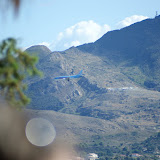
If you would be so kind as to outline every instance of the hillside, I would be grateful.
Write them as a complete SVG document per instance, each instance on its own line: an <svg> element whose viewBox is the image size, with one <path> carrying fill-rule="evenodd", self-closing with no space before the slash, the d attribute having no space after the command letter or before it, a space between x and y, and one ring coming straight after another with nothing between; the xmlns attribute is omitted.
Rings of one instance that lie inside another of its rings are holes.
<svg viewBox="0 0 160 160"><path fill-rule="evenodd" d="M27 94L32 98L32 102L27 108L37 110L44 110L42 111L32 111L35 115L49 117L55 125L59 124L62 128L67 126L67 132L64 130L68 137L76 137L76 141L81 142L88 140L88 143L92 144L93 138L96 135L101 135L101 140L105 141L105 145L118 145L121 143L129 144L144 140L151 135L160 130L160 116L159 70L160 44L160 17L156 17L155 19L148 19L117 31L112 31L107 33L101 38L94 43L89 44L85 44L81 46L71 48L62 52L52 52L44 46L34 46L26 50L29 52L36 52L39 57L39 61L38 68L44 72L44 77L40 79L36 78L33 80L27 80L28 85L28 90ZM55 80L54 77L59 76L77 74L82 68L85 76L80 79L76 79L68 81L62 80Z"/></svg>
<svg viewBox="0 0 160 160"><path fill-rule="evenodd" d="M123 29L109 32L101 38L94 43L88 44L83 45L78 47L80 50L94 54L99 56L105 60L110 62L114 64L120 68L122 73L126 75L128 78L144 87L151 88L157 90L159 90L160 74L160 29L159 31L160 25L160 16L155 17L157 18L152 19L148 19L137 23Z"/></svg>
<svg viewBox="0 0 160 160"><path fill-rule="evenodd" d="M157 134L153 134L155 135L151 136L144 141L143 141L140 143L136 143L131 146L131 149L135 152L137 152L143 154L159 154L160 152L160 132Z"/></svg>

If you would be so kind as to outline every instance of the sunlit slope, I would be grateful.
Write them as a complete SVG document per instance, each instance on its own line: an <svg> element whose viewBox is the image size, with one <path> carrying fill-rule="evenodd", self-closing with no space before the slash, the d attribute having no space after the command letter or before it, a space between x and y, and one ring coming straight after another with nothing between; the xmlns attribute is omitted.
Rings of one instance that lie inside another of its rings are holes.
<svg viewBox="0 0 160 160"><path fill-rule="evenodd" d="M44 118L48 120L52 123L56 130L57 134L57 139L64 140L68 142L68 143L75 144L84 143L89 145L93 145L97 143L98 142L103 142L105 146L109 145L113 146L113 145L117 146L123 143L126 145L133 143L139 142L144 140L149 136L154 134L157 128L155 129L156 126L159 126L154 122L145 120L142 118L138 120L133 121L133 119L128 116L117 121L113 121L104 120L96 118L83 116L73 115L61 113L53 111L48 111L26 110L28 116L29 114L29 118L38 117ZM138 114L137 113L137 117L133 117L138 119Z"/></svg>

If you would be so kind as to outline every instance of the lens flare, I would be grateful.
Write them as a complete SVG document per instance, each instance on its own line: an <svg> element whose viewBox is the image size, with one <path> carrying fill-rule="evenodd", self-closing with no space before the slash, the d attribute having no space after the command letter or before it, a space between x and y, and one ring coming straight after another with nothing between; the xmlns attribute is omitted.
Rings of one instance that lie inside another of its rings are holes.
<svg viewBox="0 0 160 160"><path fill-rule="evenodd" d="M27 139L34 145L39 146L46 146L53 142L53 140L54 140L56 136L56 132L54 127L48 120L41 118L34 118L32 119L27 123L25 132L26 134Z"/></svg>

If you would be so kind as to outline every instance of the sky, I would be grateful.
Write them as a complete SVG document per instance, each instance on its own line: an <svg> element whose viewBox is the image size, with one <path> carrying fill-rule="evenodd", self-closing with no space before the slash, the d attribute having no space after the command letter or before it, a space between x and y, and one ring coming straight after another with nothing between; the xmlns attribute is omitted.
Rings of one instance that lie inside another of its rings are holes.
<svg viewBox="0 0 160 160"><path fill-rule="evenodd" d="M128 26L136 22L141 21L147 18L154 18L156 14L156 10L160 15L160 0L33 0L23 0L17 17L15 15L11 7L5 8L0 2L0 41L12 36L18 40L18 47L25 49L31 46L36 45L45 45L53 51L62 51L71 47L80 45L86 43L94 42L101 37L106 33L113 30L120 29L124 27Z"/></svg>

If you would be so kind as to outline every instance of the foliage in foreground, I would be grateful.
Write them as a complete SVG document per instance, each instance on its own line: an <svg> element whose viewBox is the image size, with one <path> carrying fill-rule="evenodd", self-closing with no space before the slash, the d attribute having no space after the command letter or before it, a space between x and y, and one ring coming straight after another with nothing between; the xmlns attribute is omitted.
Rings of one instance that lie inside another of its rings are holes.
<svg viewBox="0 0 160 160"><path fill-rule="evenodd" d="M24 91L26 90L27 86L23 82L23 80L29 76L33 76L41 74L35 66L38 59L34 56L30 56L27 52L22 51L22 50L17 48L17 42L16 40L12 38L8 38L8 39L2 41L0 45L0 93L4 100L5 99L10 105L14 105L19 108L26 105L30 102L30 99L25 95Z"/></svg>

